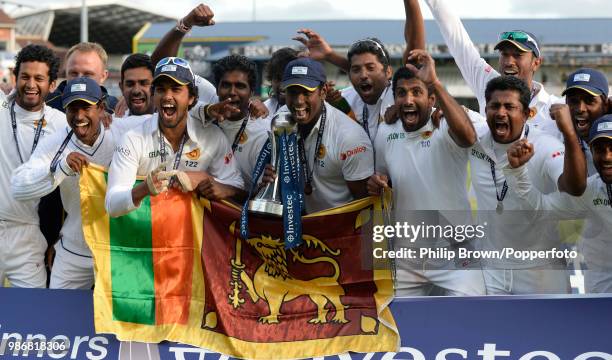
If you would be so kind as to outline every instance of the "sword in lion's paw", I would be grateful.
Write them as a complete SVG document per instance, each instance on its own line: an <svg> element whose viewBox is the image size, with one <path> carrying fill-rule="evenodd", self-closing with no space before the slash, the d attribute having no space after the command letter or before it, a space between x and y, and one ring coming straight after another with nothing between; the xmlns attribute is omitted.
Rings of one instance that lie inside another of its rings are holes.
<svg viewBox="0 0 612 360"><path fill-rule="evenodd" d="M228 296L230 304L235 308L239 307L246 301L240 297L240 291L242 287L240 276L241 273L245 267L241 260L241 255L242 241L240 237L236 236L235 258L230 261L232 266L230 286L232 288L232 292ZM235 222L233 222L230 227L230 232L234 237L235 231Z"/></svg>

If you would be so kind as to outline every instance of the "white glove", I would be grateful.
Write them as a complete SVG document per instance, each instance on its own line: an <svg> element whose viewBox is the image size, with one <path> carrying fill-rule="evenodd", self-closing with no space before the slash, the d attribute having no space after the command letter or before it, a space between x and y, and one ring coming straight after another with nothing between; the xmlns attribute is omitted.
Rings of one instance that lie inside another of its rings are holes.
<svg viewBox="0 0 612 360"><path fill-rule="evenodd" d="M190 192L194 190L194 187L189 177L185 172L181 171L175 171L175 175L174 173L176 179L179 183L183 192Z"/></svg>
<svg viewBox="0 0 612 360"><path fill-rule="evenodd" d="M146 183L149 190L150 194L154 196L167 191L169 186L170 178L176 174L176 170L167 171L163 171L164 165L160 165L160 166L148 174L146 179Z"/></svg>

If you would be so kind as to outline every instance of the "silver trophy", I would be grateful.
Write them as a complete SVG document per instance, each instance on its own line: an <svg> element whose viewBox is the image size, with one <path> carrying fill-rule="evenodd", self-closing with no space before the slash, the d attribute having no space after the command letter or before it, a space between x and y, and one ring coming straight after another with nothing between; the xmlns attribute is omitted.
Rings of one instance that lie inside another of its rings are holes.
<svg viewBox="0 0 612 360"><path fill-rule="evenodd" d="M269 183L262 189L258 193L249 203L249 211L263 215L269 215L281 217L283 214L283 207L281 199L280 182L278 175L273 183ZM297 125L289 111L279 111L273 118L271 124L271 130L268 134L271 142L271 162L275 169L279 169L280 156L278 136L284 133L289 134L297 131Z"/></svg>

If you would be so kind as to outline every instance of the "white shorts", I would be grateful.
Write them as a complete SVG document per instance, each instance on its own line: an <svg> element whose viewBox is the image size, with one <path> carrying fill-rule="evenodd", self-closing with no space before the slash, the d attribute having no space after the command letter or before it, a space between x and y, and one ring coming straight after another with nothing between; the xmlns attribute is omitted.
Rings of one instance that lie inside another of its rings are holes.
<svg viewBox="0 0 612 360"><path fill-rule="evenodd" d="M516 295L539 294L566 294L571 292L568 269L550 269L550 266L535 267L537 268L523 269L484 269L485 280L487 295Z"/></svg>
<svg viewBox="0 0 612 360"><path fill-rule="evenodd" d="M452 296L474 296L485 295L485 287L483 273L480 268L466 269L457 269L454 260L436 260L437 265L433 268L420 266L422 268L410 267L415 263L400 263L396 259L396 296L426 296L431 294L435 286L443 290L443 295Z"/></svg>
<svg viewBox="0 0 612 360"><path fill-rule="evenodd" d="M583 270L585 287L585 293L612 293L612 271L606 271L603 269L586 269L588 270Z"/></svg>
<svg viewBox="0 0 612 360"><path fill-rule="evenodd" d="M40 230L39 225L23 224L5 220L0 220L0 287L3 286L5 278L9 281L13 287L32 288L46 288L47 273L44 263L44 258L47 247L47 242Z"/></svg>
<svg viewBox="0 0 612 360"><path fill-rule="evenodd" d="M54 289L91 289L94 283L93 258L76 254L65 249L60 238L54 247L56 252L51 271L51 275L49 288Z"/></svg>

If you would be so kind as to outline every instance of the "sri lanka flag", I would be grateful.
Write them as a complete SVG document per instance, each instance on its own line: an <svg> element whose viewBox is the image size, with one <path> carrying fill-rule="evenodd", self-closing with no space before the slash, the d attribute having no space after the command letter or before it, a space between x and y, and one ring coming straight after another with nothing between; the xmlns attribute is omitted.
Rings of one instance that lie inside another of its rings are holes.
<svg viewBox="0 0 612 360"><path fill-rule="evenodd" d="M389 264L372 261L371 228L381 212L374 210L378 203L371 197L345 206L306 216L303 220L304 244L295 249L284 249L281 218L251 218L249 238L241 241L239 233L240 208L231 204L197 199L193 194L174 191L145 199L139 209L119 218L109 218L104 209L106 175L103 169L91 165L83 170L80 185L84 235L94 255L96 278L94 293L94 310L96 332L114 334L121 340L155 343L166 340L198 346L235 357L254 359L279 359L317 357L348 352L375 352L398 351L399 336L388 305L393 297L392 279Z"/></svg>

